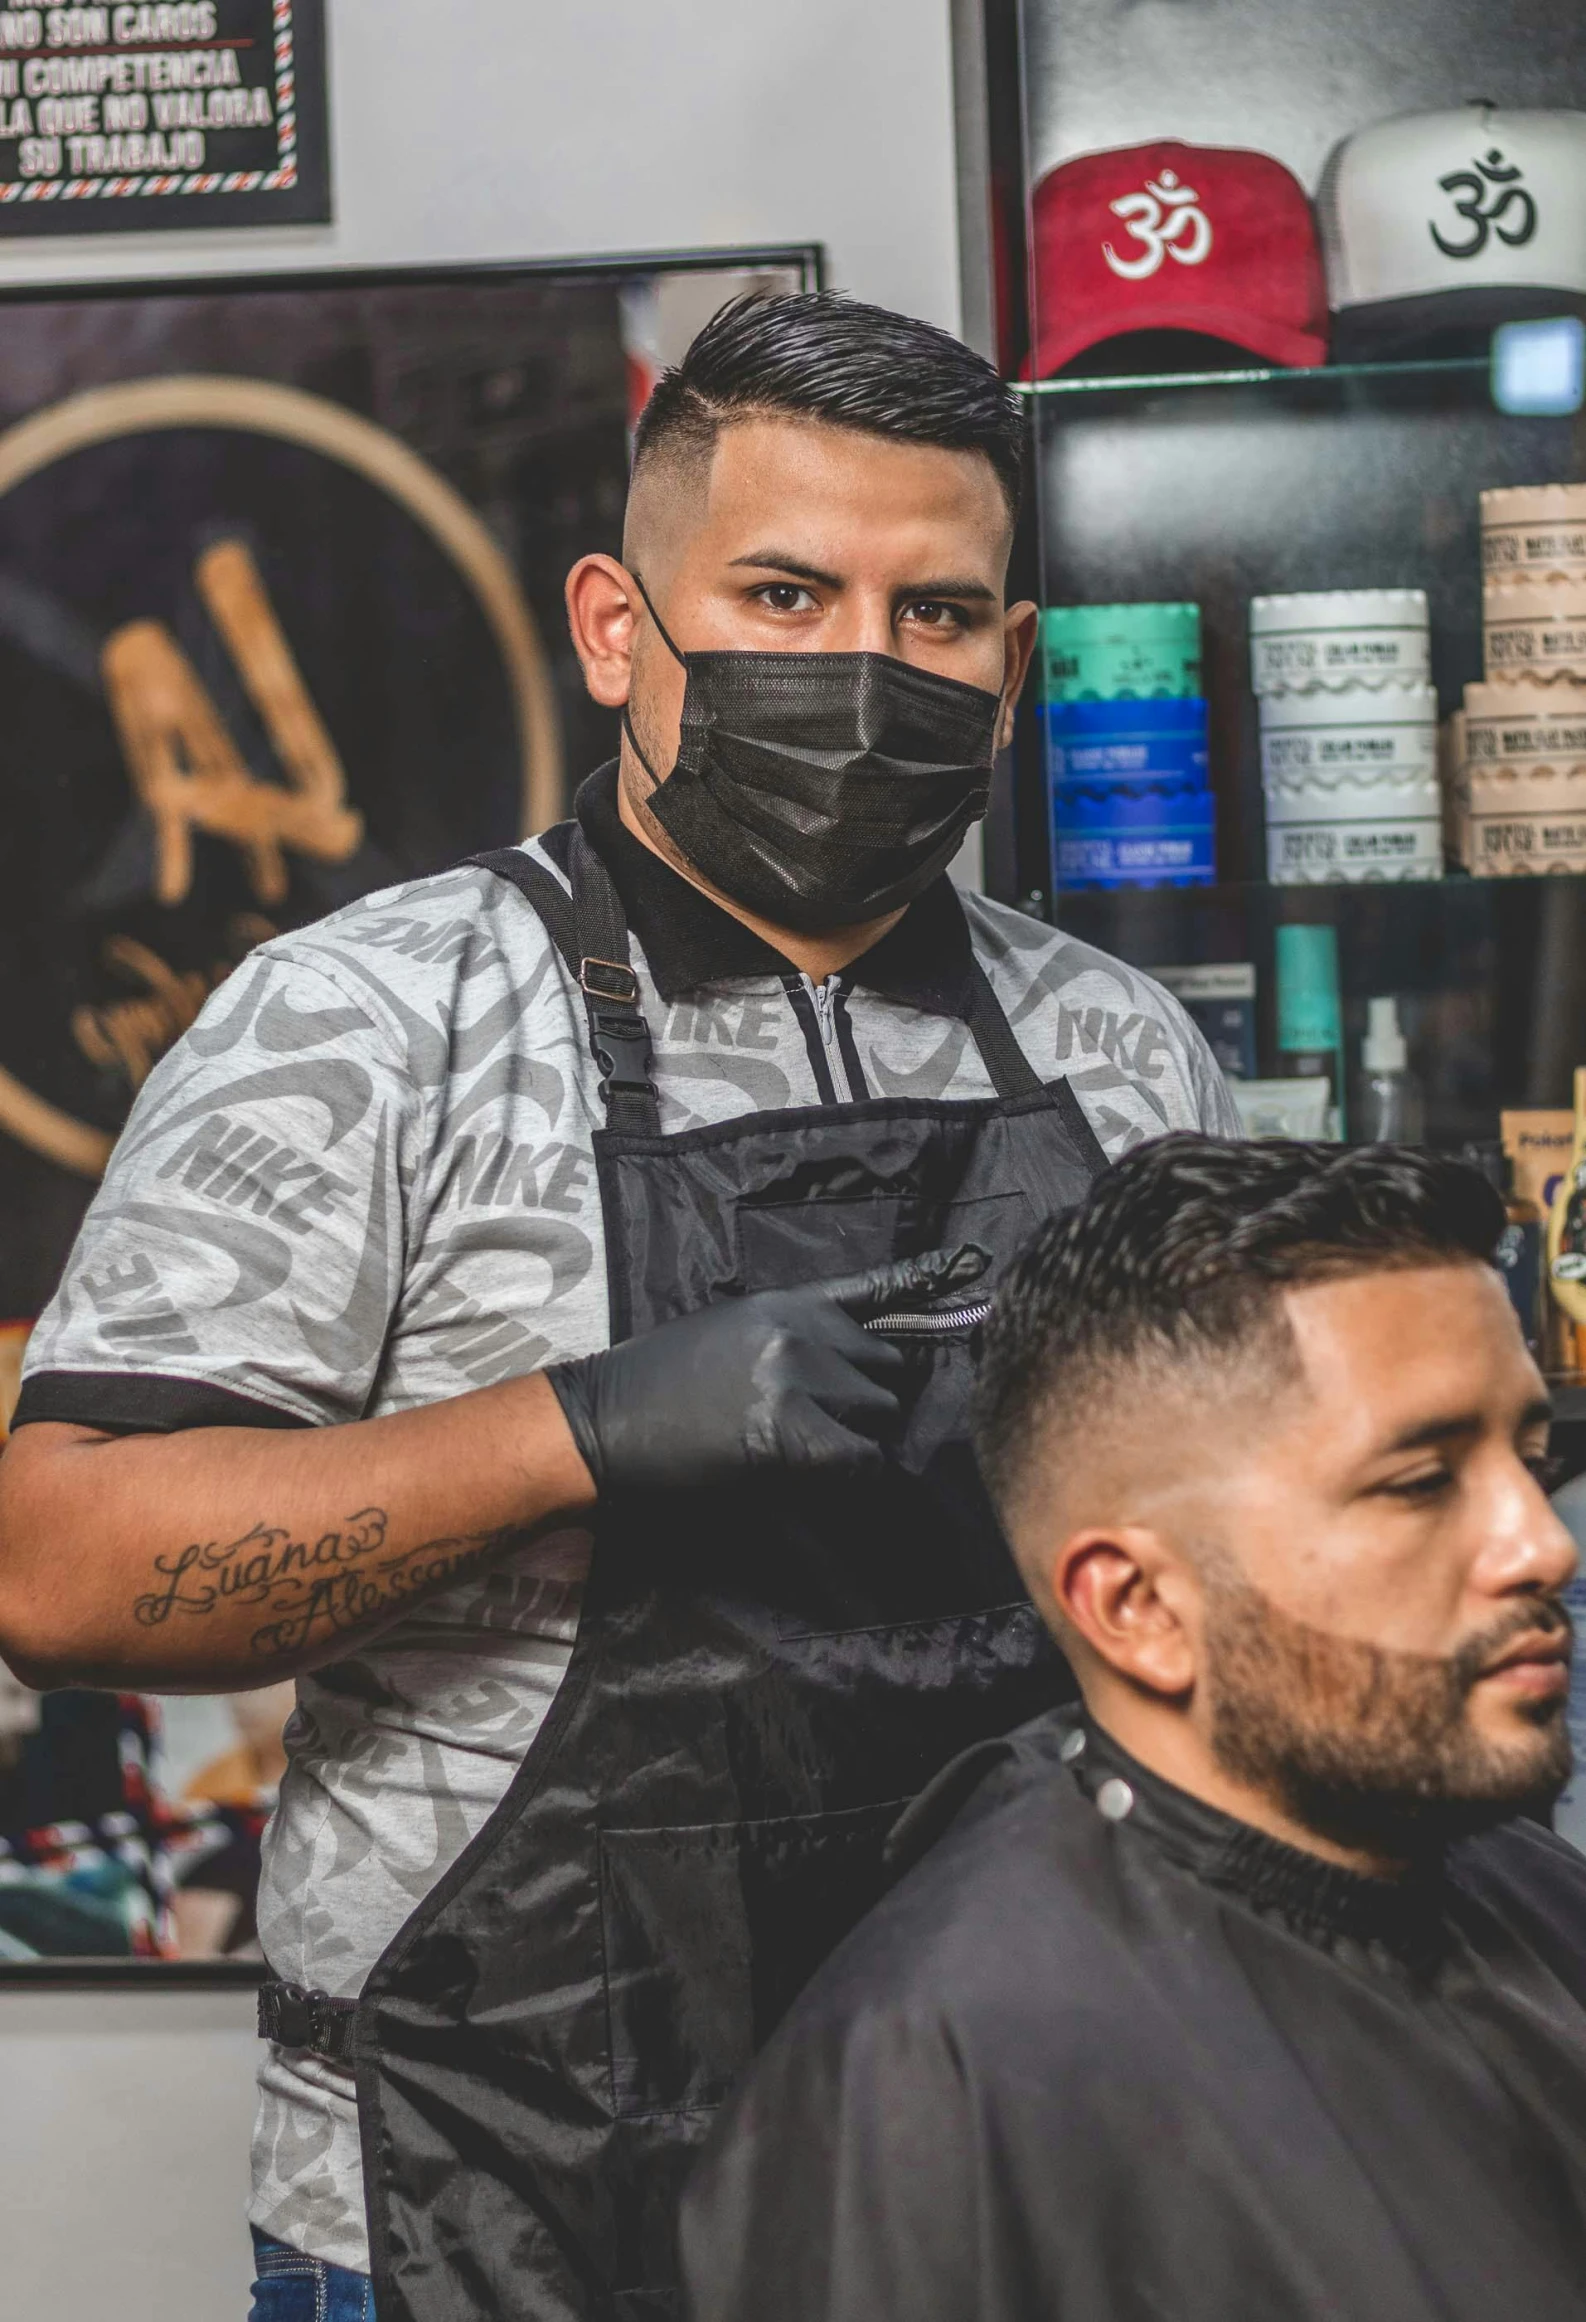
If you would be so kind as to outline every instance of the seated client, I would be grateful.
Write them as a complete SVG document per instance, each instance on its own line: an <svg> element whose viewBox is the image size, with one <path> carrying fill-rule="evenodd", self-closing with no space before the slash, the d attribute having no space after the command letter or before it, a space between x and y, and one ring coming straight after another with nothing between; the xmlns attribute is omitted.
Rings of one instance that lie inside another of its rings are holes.
<svg viewBox="0 0 1586 2322"><path fill-rule="evenodd" d="M987 1333L977 1439L982 1464L1031 1590L1074 1665L1085 1699L950 1767L908 1814L894 1841L908 1874L807 1989L720 2127L691 2190L682 2233L695 2322L1495 2322L1579 2322L1586 2309L1586 1861L1537 1822L1568 1776L1566 1586L1576 1553L1541 1488L1549 1409L1491 1258L1505 1219L1476 1174L1424 1153L1173 1138L1138 1150L1099 1181L1078 1211L1042 1229L1004 1283Z"/></svg>

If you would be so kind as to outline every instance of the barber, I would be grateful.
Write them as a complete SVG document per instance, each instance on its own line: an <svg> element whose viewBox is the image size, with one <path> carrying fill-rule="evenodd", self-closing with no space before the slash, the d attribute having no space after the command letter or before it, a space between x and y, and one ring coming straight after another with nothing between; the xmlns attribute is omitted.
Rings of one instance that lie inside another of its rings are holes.
<svg viewBox="0 0 1586 2322"><path fill-rule="evenodd" d="M1143 976L948 883L945 867L983 809L1036 636L1037 608L1003 601L1022 450L1017 408L987 365L928 326L817 294L732 306L705 329L641 422L622 559L586 556L567 584L573 639L595 700L624 712L621 760L585 783L575 823L442 876L371 898L254 954L147 1084L34 1345L0 1490L0 1646L27 1680L199 1691L301 1680L259 1907L270 1985L252 2204L263 2322L303 2277L386 2322L671 2313L676 2189L714 2108L803 1980L877 1893L882 1839L899 1806L958 1751L1048 1705L1062 1676L975 1479L964 1422L976 1294L1039 1219L1078 1200L1107 1157L1169 1127L1233 1128L1213 1060L1174 1003Z"/></svg>

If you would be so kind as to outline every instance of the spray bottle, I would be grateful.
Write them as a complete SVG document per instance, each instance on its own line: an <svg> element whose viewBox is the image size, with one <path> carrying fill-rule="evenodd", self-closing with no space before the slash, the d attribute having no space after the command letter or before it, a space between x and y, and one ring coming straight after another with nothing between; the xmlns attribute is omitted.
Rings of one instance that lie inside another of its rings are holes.
<svg viewBox="0 0 1586 2322"><path fill-rule="evenodd" d="M1399 1022L1397 1001L1392 995L1371 998L1368 1003L1368 1028L1362 1044L1363 1075L1357 1129L1361 1142L1420 1143L1424 1135L1424 1110L1419 1084L1408 1068L1408 1046Z"/></svg>

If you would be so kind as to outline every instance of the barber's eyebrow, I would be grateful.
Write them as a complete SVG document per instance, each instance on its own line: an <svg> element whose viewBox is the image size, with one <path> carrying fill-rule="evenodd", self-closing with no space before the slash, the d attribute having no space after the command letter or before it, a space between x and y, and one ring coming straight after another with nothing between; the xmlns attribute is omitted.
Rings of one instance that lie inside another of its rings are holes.
<svg viewBox="0 0 1586 2322"><path fill-rule="evenodd" d="M728 569L746 568L776 571L797 579L836 589L844 585L840 576L813 566L796 557L772 548L744 554L732 560Z"/></svg>
<svg viewBox="0 0 1586 2322"><path fill-rule="evenodd" d="M730 559L729 569L752 569L772 572L836 590L845 585L841 577L774 548L767 548ZM905 583L894 592L899 599L934 598L995 602L997 592L981 579L952 576Z"/></svg>
<svg viewBox="0 0 1586 2322"><path fill-rule="evenodd" d="M977 601L997 602L997 592L982 580L971 578L945 577L909 583L897 592L900 598L952 598Z"/></svg>
<svg viewBox="0 0 1586 2322"><path fill-rule="evenodd" d="M1487 1423L1487 1413L1470 1410L1434 1416L1404 1431L1382 1447L1385 1452L1405 1452L1430 1447L1450 1439L1478 1434ZM1544 1396L1530 1401L1521 1415L1518 1432L1523 1433L1550 1425L1554 1416L1551 1401Z"/></svg>

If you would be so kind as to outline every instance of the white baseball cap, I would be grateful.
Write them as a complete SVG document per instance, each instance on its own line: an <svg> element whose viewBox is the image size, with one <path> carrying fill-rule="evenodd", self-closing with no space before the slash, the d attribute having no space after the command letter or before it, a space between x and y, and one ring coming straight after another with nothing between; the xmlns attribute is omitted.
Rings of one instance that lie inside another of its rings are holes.
<svg viewBox="0 0 1586 2322"><path fill-rule="evenodd" d="M1339 142L1329 157L1317 197L1336 351L1465 328L1489 328L1501 320L1586 306L1586 111L1514 109L1474 101L1464 107L1399 116L1370 125Z"/></svg>

